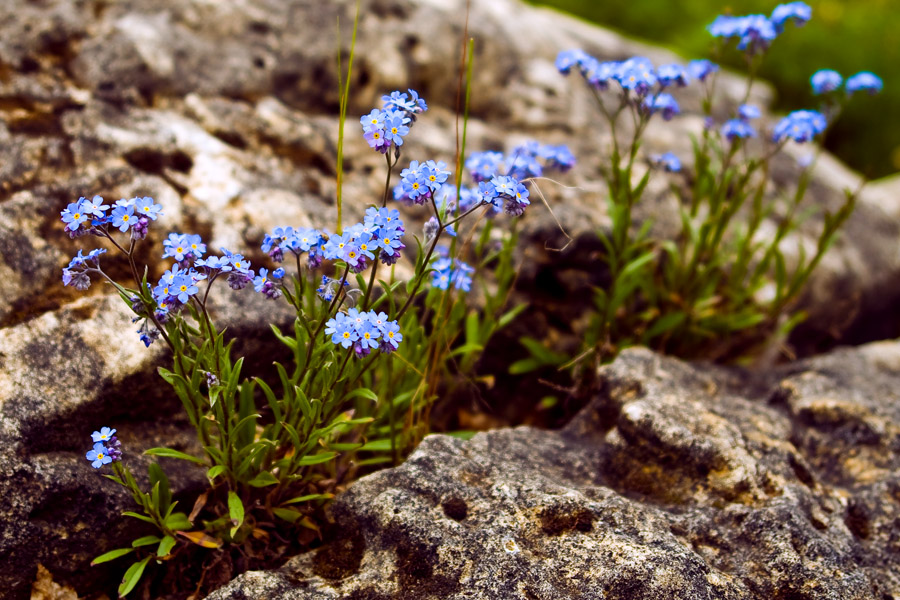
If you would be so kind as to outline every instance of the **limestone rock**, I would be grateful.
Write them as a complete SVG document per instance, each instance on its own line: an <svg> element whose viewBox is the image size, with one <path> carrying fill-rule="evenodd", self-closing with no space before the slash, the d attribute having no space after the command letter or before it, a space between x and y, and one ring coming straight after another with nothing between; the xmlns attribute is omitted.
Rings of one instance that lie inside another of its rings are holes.
<svg viewBox="0 0 900 600"><path fill-rule="evenodd" d="M898 403L900 344L879 343L814 359L768 375L694 366L638 349L626 351L611 365L600 370L600 388L593 402L562 431L540 431L525 427L481 433L466 442L440 435L429 436L404 465L370 475L353 484L332 506L338 541L271 572L248 572L209 596L210 600L240 600L263 597L275 600L425 598L528 599L737 599L878 600L900 596L897 543L900 503Z"/></svg>

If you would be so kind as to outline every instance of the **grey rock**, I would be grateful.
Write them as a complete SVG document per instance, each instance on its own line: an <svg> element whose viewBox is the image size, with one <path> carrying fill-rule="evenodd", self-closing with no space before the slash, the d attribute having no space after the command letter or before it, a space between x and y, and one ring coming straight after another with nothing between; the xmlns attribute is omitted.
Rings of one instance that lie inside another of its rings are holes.
<svg viewBox="0 0 900 600"><path fill-rule="evenodd" d="M212 600L233 600L265 597L273 600L391 598L584 599L883 599L900 595L897 546L900 489L897 414L900 343L881 343L838 352L765 375L730 369L691 365L638 349L626 351L611 365L599 369L599 391L592 402L562 431L541 431L525 427L481 433L467 442L441 435L430 435L404 465L370 475L355 483L331 506L338 542L294 559L278 571L246 573L208 597Z"/></svg>

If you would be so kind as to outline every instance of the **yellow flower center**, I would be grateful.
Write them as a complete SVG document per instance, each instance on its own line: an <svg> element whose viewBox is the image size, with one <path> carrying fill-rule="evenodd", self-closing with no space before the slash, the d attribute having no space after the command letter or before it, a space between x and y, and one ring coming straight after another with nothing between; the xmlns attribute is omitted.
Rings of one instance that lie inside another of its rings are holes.
<svg viewBox="0 0 900 600"><path fill-rule="evenodd" d="M343 335L344 338L346 339L350 338L350 333L348 332L344 332Z"/></svg>

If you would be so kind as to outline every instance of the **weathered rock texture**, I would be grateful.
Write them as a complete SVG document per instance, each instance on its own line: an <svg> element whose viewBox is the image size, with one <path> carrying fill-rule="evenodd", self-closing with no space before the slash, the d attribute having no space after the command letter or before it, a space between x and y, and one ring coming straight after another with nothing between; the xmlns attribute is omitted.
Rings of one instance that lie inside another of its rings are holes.
<svg viewBox="0 0 900 600"><path fill-rule="evenodd" d="M593 402L563 431L541 431L525 427L481 433L467 442L440 435L430 436L404 465L368 476L352 485L332 506L340 540L312 554L297 557L277 572L248 572L211 595L208 600L389 599L521 599L694 600L700 598L746 600L884 600L900 597L900 426L900 344L880 343L811 360L769 376L685 364L644 350L630 350L599 372L602 386Z"/></svg>
<svg viewBox="0 0 900 600"><path fill-rule="evenodd" d="M132 452L154 444L188 444L184 423L168 416L179 406L152 373L162 354L144 350L129 324L127 311L99 284L86 295L60 287L59 270L79 246L64 236L57 213L76 197L98 193L110 199L150 194L164 205L166 216L153 227L145 260L156 261L160 242L171 229L201 233L212 249L224 245L247 251L256 264L263 258L256 249L264 232L279 224L327 226L334 222L337 81L335 72L336 18L341 16L342 48L348 50L354 2L310 0L135 0L48 0L0 3L0 309L0 596L25 597L41 562L56 580L85 591L112 572L84 567L91 556L108 548L96 545L96 532L104 531L104 543L119 544L125 525L117 515L128 500L89 470L83 458L87 433L106 422L130 436ZM542 185L560 220L576 241L565 253L535 251L525 264L565 265L570 278L533 283L541 269L522 272L523 290L551 286L558 295L572 294L596 266L589 258L591 230L606 223L596 167L606 136L582 82L561 77L551 65L558 50L579 46L608 59L641 53L663 63L676 58L566 17L508 0L475 0L468 31L477 40L469 149L505 149L527 138L570 144L582 163L563 179L570 189ZM463 35L464 1L366 0L361 3L361 21L352 81L346 153L346 219L356 218L380 194L383 162L359 137L354 119L376 105L381 94L396 88L416 87L432 106L410 134L405 159L452 159L457 78L454 67ZM898 295L897 195L888 184L865 194L845 236L814 278L809 302L811 330L823 336L850 326L860 340L898 329L892 306ZM266 328L275 306L247 292L215 299L221 323L251 336L247 348L261 365L268 363L277 351ZM687 131L700 127L697 92L687 89L680 97L686 116L670 125L657 124L649 131L647 151L673 150L686 156ZM843 185L856 185L856 176L825 162L812 188L818 202L833 207ZM526 224L533 249L563 245L554 220L536 203ZM677 549L677 535L659 536L636 545L634 557L669 547L680 557L673 572L687 579L694 556ZM432 542L412 539L406 546L405 586L423 586L430 568L417 549ZM663 180L654 182L644 207L663 227L675 212ZM741 98L741 81L726 75L719 86L726 106ZM742 495L765 497L767 488L745 473ZM506 566L515 571L528 548L524 538ZM196 473L184 472L176 484L183 491L196 483ZM558 571L539 585L551 585L570 576ZM454 442L428 443L456 454ZM721 481L703 493L723 495ZM787 159L778 171L783 178L793 168ZM724 578L723 591L744 584ZM756 100L764 104L769 92L761 87ZM535 433L536 439L553 440L557 434ZM708 441L711 455L725 442ZM622 502L609 494L595 502Z"/></svg>

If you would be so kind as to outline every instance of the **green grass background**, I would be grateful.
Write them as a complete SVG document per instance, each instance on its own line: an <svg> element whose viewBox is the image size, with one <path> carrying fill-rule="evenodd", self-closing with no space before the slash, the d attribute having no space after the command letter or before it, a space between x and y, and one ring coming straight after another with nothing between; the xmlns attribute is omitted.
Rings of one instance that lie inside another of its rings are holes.
<svg viewBox="0 0 900 600"><path fill-rule="evenodd" d="M900 171L900 45L900 0L806 0L813 10L813 19L800 29L789 25L767 54L760 73L761 77L773 83L777 91L776 110L784 112L802 108L816 108L818 104L809 87L809 77L819 69L832 68L847 76L863 70L872 71L881 77L886 85L878 97L855 97L829 134L827 148L870 179ZM535 4L550 6L635 37L670 48L687 59L703 57L714 59L712 38L704 28L719 14L769 13L779 3L772 0L677 0L530 0ZM727 53L721 62L739 70L743 69L743 59L736 51Z"/></svg>

